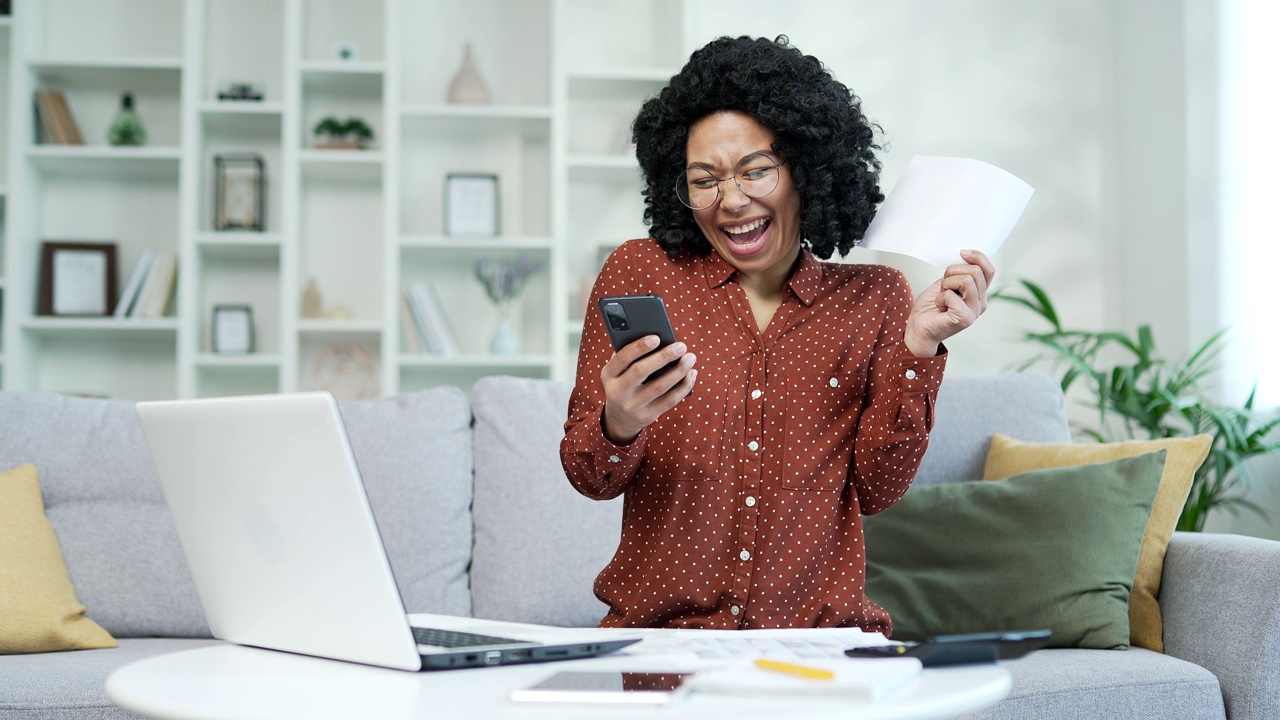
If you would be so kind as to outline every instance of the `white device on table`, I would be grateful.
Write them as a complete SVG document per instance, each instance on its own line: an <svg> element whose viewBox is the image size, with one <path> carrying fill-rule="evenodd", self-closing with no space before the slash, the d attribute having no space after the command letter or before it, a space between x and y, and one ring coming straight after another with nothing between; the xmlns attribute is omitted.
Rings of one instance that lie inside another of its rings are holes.
<svg viewBox="0 0 1280 720"><path fill-rule="evenodd" d="M137 412L213 637L233 643L407 670L439 669L559 660L607 653L637 642L639 638L558 635L555 644L519 639L526 626L439 615L414 615L415 622L430 621L428 629L410 626L334 396L326 392L303 393L138 403Z"/></svg>
<svg viewBox="0 0 1280 720"><path fill-rule="evenodd" d="M612 670L569 671L558 672L529 687L513 691L510 698L517 701L659 705L668 703L687 692L685 681L692 673L682 672L643 672Z"/></svg>

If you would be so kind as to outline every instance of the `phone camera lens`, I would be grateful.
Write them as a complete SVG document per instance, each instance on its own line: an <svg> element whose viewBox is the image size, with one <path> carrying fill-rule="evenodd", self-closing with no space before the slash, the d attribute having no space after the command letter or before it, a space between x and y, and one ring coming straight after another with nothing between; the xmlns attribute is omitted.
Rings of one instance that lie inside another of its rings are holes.
<svg viewBox="0 0 1280 720"><path fill-rule="evenodd" d="M604 307L604 312L612 329L620 332L628 330L630 326L627 319L625 311L621 305L617 303L607 303Z"/></svg>

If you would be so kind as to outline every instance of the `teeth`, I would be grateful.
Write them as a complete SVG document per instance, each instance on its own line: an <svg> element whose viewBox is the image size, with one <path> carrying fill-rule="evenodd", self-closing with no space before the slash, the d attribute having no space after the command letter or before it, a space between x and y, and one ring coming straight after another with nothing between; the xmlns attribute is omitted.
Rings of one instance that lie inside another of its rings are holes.
<svg viewBox="0 0 1280 720"><path fill-rule="evenodd" d="M725 227L725 231L731 234L743 234L756 229L764 225L767 221L767 219L760 219L738 227Z"/></svg>

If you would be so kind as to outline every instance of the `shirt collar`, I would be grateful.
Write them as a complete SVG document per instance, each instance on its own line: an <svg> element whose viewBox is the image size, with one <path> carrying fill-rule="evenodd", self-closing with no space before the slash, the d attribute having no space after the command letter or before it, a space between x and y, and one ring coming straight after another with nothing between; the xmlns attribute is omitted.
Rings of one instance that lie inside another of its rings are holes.
<svg viewBox="0 0 1280 720"><path fill-rule="evenodd" d="M821 281L822 273L821 265L808 250L802 248L798 265L787 283L793 294L807 307L815 300ZM708 286L714 288L722 286L734 276L737 270L714 250L701 258Z"/></svg>

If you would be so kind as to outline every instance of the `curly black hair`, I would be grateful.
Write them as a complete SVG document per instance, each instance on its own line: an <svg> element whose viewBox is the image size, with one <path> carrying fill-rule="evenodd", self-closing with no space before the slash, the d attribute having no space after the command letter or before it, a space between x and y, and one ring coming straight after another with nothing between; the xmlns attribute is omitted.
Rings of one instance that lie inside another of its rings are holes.
<svg viewBox="0 0 1280 720"><path fill-rule="evenodd" d="M881 165L875 154L874 134L880 129L861 113L861 100L832 76L817 58L803 54L782 34L776 38L720 37L692 54L689 61L658 95L646 101L632 124L632 133L646 185L644 220L664 250L674 259L685 249L704 256L713 249L696 224L690 210L679 201L673 188L685 165L688 130L695 122L719 110L744 111L770 129L777 137L772 149L786 158L801 201L801 243L819 258L828 259L836 250L843 256L859 242L884 197L877 184Z"/></svg>

